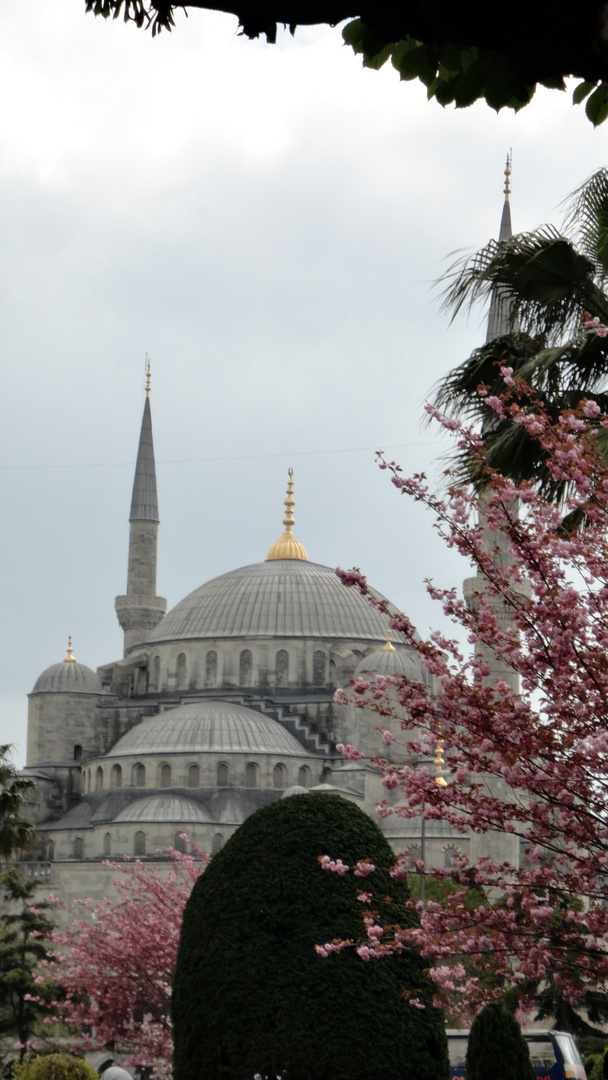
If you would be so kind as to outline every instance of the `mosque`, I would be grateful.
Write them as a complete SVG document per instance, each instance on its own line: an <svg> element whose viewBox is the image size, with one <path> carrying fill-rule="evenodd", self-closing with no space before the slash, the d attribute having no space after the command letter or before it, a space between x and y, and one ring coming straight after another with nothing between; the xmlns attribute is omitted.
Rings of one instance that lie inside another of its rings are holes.
<svg viewBox="0 0 608 1080"><path fill-rule="evenodd" d="M399 802L399 792L386 792L370 763L345 761L335 745L351 742L367 753L378 752L377 717L333 702L334 692L364 672L403 673L432 685L416 654L397 636L391 641L388 616L372 606L354 589L344 588L333 569L313 562L294 534L294 477L289 473L282 534L270 547L266 559L226 573L198 587L167 612L167 602L155 591L159 518L148 369L145 401L132 493L126 594L116 597L115 610L124 635L124 656L93 671L75 658L70 642L65 657L40 674L29 697L26 776L36 781L31 813L42 838L34 872L63 898L107 895L108 873L103 860L127 856L154 860L168 845L184 850L184 833L197 847L214 854L252 811L291 792L305 789L347 798L372 815L377 801ZM394 848L420 858L422 842L428 864L449 867L455 854L476 842L442 822L422 822L393 815L378 821ZM500 334L504 315L493 300L487 336ZM508 183L500 239L511 234Z"/></svg>

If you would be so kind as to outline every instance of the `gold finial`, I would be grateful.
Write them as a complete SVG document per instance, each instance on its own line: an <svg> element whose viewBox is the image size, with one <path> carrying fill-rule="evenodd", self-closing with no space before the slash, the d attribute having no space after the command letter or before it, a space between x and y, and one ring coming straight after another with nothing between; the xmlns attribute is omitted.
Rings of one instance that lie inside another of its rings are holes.
<svg viewBox="0 0 608 1080"><path fill-rule="evenodd" d="M70 635L68 638L67 654L64 659L64 662L75 662L75 658L72 652L72 639Z"/></svg>
<svg viewBox="0 0 608 1080"><path fill-rule="evenodd" d="M447 783L442 774L444 767L443 748L443 739L438 737L436 746L434 763L436 774L435 781L439 787L446 787Z"/></svg>
<svg viewBox="0 0 608 1080"><path fill-rule="evenodd" d="M505 185L504 190L505 200L509 202L510 190L510 179L512 168L512 150L510 150L507 155L506 161L506 165L504 173L505 177Z"/></svg>
<svg viewBox="0 0 608 1080"><path fill-rule="evenodd" d="M146 383L145 390L146 398L149 398L150 394L151 384L151 363L148 355L146 352Z"/></svg>
<svg viewBox="0 0 608 1080"><path fill-rule="evenodd" d="M283 522L285 530L282 536L271 547L267 556L267 560L292 559L308 561L308 557L303 545L297 541L292 532L292 527L295 523L293 513L295 502L293 495L293 469L289 467L288 474L289 478L286 496L284 503L286 510Z"/></svg>
<svg viewBox="0 0 608 1080"><path fill-rule="evenodd" d="M396 651L394 647L391 640L392 635L392 631L390 626L387 631L386 644L382 647L382 651L392 652Z"/></svg>

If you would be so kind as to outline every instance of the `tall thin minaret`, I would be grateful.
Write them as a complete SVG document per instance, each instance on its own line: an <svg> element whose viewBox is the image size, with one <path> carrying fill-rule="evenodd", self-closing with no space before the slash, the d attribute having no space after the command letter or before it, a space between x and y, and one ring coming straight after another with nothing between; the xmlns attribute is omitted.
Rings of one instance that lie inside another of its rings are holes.
<svg viewBox="0 0 608 1080"><path fill-rule="evenodd" d="M508 290L504 287L498 286L493 292L489 311L486 344L519 328L511 318L510 300ZM488 529L486 518L482 508L479 518L483 533L484 549L491 554L497 565L505 567L513 564L513 557L505 535ZM491 684L501 679L517 693L519 689L519 676L490 649L478 644L475 650L487 659L491 667L491 673L487 681ZM507 158L505 172L504 202L499 237L499 243L508 240L512 235L510 201L511 154ZM469 607L474 607L485 586L485 578L478 574L465 580L463 588L465 599ZM498 621L505 626L511 625L510 611L497 597L494 603Z"/></svg>
<svg viewBox="0 0 608 1080"><path fill-rule="evenodd" d="M115 608L119 622L124 632L124 645L125 655L136 645L144 641L148 633L156 627L166 612L167 600L156 595L157 555L159 516L150 402L151 368L147 358L146 367L146 395L135 472L131 505L127 589L126 595L116 597Z"/></svg>

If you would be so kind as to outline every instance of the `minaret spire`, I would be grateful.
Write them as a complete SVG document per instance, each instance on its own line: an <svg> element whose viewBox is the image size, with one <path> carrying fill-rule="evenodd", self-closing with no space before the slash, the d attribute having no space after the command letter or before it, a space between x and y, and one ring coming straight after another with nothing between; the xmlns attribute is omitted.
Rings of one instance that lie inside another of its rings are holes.
<svg viewBox="0 0 608 1080"><path fill-rule="evenodd" d="M150 401L151 368L149 359L146 355L146 372L145 399L136 464L129 519L130 529L127 587L126 595L116 597L115 606L118 618L125 635L125 654L135 645L145 641L148 633L159 623L166 610L166 599L156 596L157 550L159 515Z"/></svg>
<svg viewBox="0 0 608 1080"><path fill-rule="evenodd" d="M308 557L305 548L295 537L292 530L294 523L293 508L295 504L293 493L293 469L289 467L288 472L289 477L286 496L284 503L285 509L285 515L283 522L285 529L282 535L271 547L267 556L267 560L293 559L307 561Z"/></svg>
<svg viewBox="0 0 608 1080"><path fill-rule="evenodd" d="M508 291L504 287L498 286L493 290L490 306L486 339L487 344L496 338L504 336L520 328L513 321L511 317L511 308ZM502 243L511 239L513 234L512 230L510 200L510 181L512 169L512 150L507 154L505 170L504 199L498 242Z"/></svg>

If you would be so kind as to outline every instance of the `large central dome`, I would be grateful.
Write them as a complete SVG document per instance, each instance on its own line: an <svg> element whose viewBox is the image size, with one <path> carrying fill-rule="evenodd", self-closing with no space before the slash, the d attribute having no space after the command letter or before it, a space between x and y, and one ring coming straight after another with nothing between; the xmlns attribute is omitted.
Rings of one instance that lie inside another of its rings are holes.
<svg viewBox="0 0 608 1080"><path fill-rule="evenodd" d="M388 617L376 609L355 589L343 586L332 568L298 559L272 559L226 573L199 587L168 612L148 638L149 642L161 643L179 640L258 637L279 638L325 638L385 641ZM382 600L382 595L370 589L373 596ZM391 614L397 610L390 606Z"/></svg>

